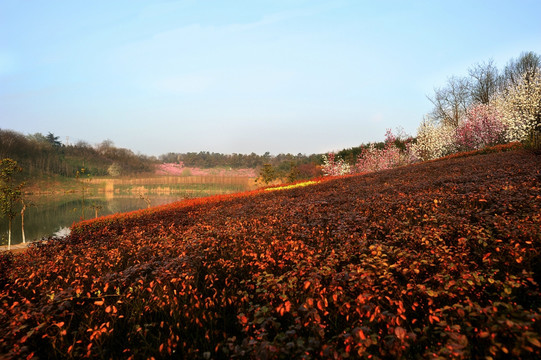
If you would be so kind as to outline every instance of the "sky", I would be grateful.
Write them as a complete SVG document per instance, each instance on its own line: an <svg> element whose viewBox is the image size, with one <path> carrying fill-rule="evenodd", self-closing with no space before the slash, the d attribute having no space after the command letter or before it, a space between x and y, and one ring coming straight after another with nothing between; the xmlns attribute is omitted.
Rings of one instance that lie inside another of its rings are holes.
<svg viewBox="0 0 541 360"><path fill-rule="evenodd" d="M52 133L69 145L82 140L94 145L106 140L140 154L156 156L170 152L271 153L309 154L340 150L383 139L386 129L401 129L414 136L425 114L432 110L428 97L451 76L466 76L471 66L493 59L499 69L526 50L541 54L541 1L457 0L453 1L273 0L113 0L76 1L72 0L0 0L0 129L17 131L23 134Z"/></svg>

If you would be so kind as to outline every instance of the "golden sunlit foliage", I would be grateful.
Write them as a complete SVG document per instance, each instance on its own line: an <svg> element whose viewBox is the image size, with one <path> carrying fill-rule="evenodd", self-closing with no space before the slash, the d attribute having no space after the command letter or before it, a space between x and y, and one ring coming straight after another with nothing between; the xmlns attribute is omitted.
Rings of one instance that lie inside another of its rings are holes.
<svg viewBox="0 0 541 360"><path fill-rule="evenodd" d="M300 182L292 184L274 187L265 188L265 191L269 191L284 190L291 189L295 188L308 186L311 185L316 184L320 181L303 181L305 182Z"/></svg>

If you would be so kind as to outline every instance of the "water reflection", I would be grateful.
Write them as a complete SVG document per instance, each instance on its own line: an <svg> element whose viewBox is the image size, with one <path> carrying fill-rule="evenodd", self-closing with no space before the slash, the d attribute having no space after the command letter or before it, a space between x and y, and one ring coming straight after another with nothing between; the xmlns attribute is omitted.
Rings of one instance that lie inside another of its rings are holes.
<svg viewBox="0 0 541 360"><path fill-rule="evenodd" d="M26 242L45 238L62 231L83 218L83 206L80 196L71 195L60 197L42 197L34 200L36 206L28 207L25 212L24 219ZM104 194L102 197L95 196L85 200L84 213L84 219L90 219L96 217L96 211L99 216L142 209L147 207L146 201L137 196L123 196L111 198L106 198ZM164 195L148 195L152 206L156 206L182 200L182 195ZM21 215L18 213L12 224L12 244L22 243ZM8 241L8 221L3 217L0 221L0 245L6 245Z"/></svg>

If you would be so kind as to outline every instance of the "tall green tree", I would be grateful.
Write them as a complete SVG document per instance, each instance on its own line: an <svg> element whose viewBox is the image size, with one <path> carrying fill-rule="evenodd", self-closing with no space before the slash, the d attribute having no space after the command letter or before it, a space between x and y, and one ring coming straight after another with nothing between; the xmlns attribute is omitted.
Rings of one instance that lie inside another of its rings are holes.
<svg viewBox="0 0 541 360"><path fill-rule="evenodd" d="M61 146L62 144L59 140L59 136L55 136L53 133L49 132L47 136L45 137L47 141L48 142L55 148L57 148Z"/></svg>
<svg viewBox="0 0 541 360"><path fill-rule="evenodd" d="M259 173L259 175L258 180L266 184L268 184L274 180L276 179L276 172L272 165L267 163L268 164L264 164Z"/></svg>
<svg viewBox="0 0 541 360"><path fill-rule="evenodd" d="M12 222L16 215L15 208L16 204L21 200L21 190L25 183L16 184L15 175L21 172L22 168L18 166L17 162L8 158L4 159L0 160L0 210L2 214L8 218L8 251L11 247L11 238Z"/></svg>
<svg viewBox="0 0 541 360"><path fill-rule="evenodd" d="M299 179L300 173L298 167L294 161L289 162L290 168L287 178L288 182L293 182Z"/></svg>

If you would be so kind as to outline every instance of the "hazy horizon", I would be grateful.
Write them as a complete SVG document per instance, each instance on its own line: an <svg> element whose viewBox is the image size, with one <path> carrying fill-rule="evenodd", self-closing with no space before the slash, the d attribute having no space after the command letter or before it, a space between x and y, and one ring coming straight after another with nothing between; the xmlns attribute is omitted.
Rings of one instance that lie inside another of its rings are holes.
<svg viewBox="0 0 541 360"><path fill-rule="evenodd" d="M117 146L150 156L158 156L169 152L266 153L316 154L383 140L386 129L400 127L413 136L423 116L433 108L426 96L432 94L434 87L444 86L448 76L466 76L470 66L493 59L499 69L526 50L541 54L541 1L419 1L409 2L393 1L377 2L346 0L206 1L96 1L92 2L7 0L0 3L0 127L26 134L53 132L63 143L83 140L93 145L109 139Z"/></svg>

